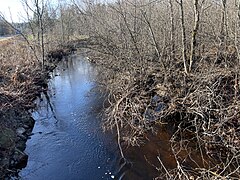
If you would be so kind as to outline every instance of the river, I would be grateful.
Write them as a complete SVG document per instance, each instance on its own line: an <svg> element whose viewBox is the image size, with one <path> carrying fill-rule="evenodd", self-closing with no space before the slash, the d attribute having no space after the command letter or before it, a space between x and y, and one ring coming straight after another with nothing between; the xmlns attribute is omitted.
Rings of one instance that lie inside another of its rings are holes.
<svg viewBox="0 0 240 180"><path fill-rule="evenodd" d="M140 147L123 147L126 161L121 158L118 148L116 134L109 132L104 133L101 127L102 121L100 113L103 108L103 103L104 99L97 90L96 75L102 71L88 62L85 54L72 56L62 61L54 71L48 84L49 86L47 95L42 94L42 98L38 99L38 110L31 113L36 121L31 138L27 142L27 147L25 151L29 157L27 166L19 173L20 179L27 180L96 180L102 179L147 180L153 179L158 176L164 176L167 170L171 170L177 167L175 156L172 152L172 148L170 141L176 127L170 123L166 126L156 125L157 133L149 133L148 140ZM192 143L191 154L182 148L178 155L183 161L183 165L189 169L200 167L210 167L212 163L210 159L206 156L200 156L199 148Z"/></svg>
<svg viewBox="0 0 240 180"><path fill-rule="evenodd" d="M175 167L175 162L170 158L169 143L169 135L164 131L159 134L158 138L153 138L141 147L133 147L123 148L127 161L123 160L120 155L117 143L116 134L110 132L104 133L101 127L102 121L100 114L103 107L103 99L100 93L96 90L97 84L94 80L99 70L87 61L84 55L75 55L62 61L54 71L48 85L48 91L47 96L43 94L41 99L38 99L38 109L32 113L35 120L35 124L31 138L27 142L27 147L25 151L29 155L27 166L19 172L20 179L27 180L77 180L122 179L131 179L145 180L152 179L160 174L155 168L160 166L156 156L161 154L164 161L168 162L168 167Z"/></svg>
<svg viewBox="0 0 240 180"><path fill-rule="evenodd" d="M121 160L114 135L109 132L104 134L101 128L101 120L99 113L102 107L103 100L99 94L95 89L96 85L94 81L95 72L95 68L86 61L83 56L75 56L61 62L53 73L52 78L49 83L49 88L48 92L49 100L43 95L42 100L39 100L39 109L32 114L36 121L31 138L27 143L26 152L29 156L27 167L20 172L21 179L38 180L47 179L51 180L72 179L110 179L117 178L116 174L120 165Z"/></svg>

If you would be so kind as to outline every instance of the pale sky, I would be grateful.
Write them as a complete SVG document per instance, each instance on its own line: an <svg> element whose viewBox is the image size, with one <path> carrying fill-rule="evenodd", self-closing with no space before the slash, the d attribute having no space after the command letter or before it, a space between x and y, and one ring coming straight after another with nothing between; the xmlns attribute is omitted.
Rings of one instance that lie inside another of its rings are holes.
<svg viewBox="0 0 240 180"><path fill-rule="evenodd" d="M0 0L0 12L2 12L7 20L11 22L11 18L9 17L11 17L12 14L12 18L14 22L22 22L24 18L22 18L26 15L25 14L21 1L22 0ZM10 11L11 13L11 15L10 16Z"/></svg>
<svg viewBox="0 0 240 180"><path fill-rule="evenodd" d="M23 0L0 0L0 13L2 13L5 17L7 20L11 22L11 18L12 16L13 22L24 22L26 19L26 11L25 13L24 8L21 1ZM53 6L58 4L58 0L48 0L47 2L50 2L51 6L52 4ZM66 2L70 2L70 0L60 0L60 2L64 3ZM31 0L27 1L31 4ZM29 12L31 16L31 14L33 13ZM45 2L47 1L43 1ZM11 11L11 15L10 13Z"/></svg>

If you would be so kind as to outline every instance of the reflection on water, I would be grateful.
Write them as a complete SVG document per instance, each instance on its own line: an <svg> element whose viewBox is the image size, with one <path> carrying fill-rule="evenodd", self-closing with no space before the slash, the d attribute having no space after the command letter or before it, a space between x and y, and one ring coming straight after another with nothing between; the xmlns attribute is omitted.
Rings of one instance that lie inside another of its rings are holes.
<svg viewBox="0 0 240 180"><path fill-rule="evenodd" d="M22 179L40 180L45 179L57 180L64 179L110 179L115 178L119 164L120 157L118 151L114 136L109 133L103 133L101 127L101 120L98 114L98 110L101 109L102 103L100 96L93 89L95 85L93 80L95 73L95 69L80 56L76 56L61 63L53 74L53 77L49 84L49 92L50 102L44 96L39 104L40 107L38 111L33 113L36 123L33 132L34 134L28 142L26 151L29 156L29 161L27 167L21 171L20 175Z"/></svg>
<svg viewBox="0 0 240 180"><path fill-rule="evenodd" d="M47 95L42 95L42 99L39 100L39 109L33 115L36 121L31 138L27 143L26 153L30 156L27 167L20 172L21 179L32 180L63 180L68 179L72 180L125 179L130 179L145 180L152 179L160 174L155 168L161 166L157 158L158 154L167 168L175 168L176 164L170 153L170 147L169 143L170 135L165 131L159 131L159 134L149 139L152 139L140 148L136 147L124 149L125 154L128 161L121 159L116 141L116 136L110 133L103 133L101 127L101 119L98 114L102 107L103 100L94 88L96 86L94 79L97 70L85 60L83 56L78 55L61 62L56 70L52 73L52 78L49 83L49 90Z"/></svg>

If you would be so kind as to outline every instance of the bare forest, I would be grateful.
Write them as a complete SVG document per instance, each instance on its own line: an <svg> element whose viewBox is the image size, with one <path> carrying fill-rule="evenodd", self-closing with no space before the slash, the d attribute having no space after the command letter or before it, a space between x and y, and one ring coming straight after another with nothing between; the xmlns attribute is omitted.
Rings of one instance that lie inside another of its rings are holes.
<svg viewBox="0 0 240 180"><path fill-rule="evenodd" d="M35 0L35 4L29 4L28 0L22 0L27 13L32 11L34 16L26 20L24 27L21 31L12 24L13 29L17 30L31 55L32 63L37 64L43 69L47 68L51 62L52 57L59 57L67 53L65 48L76 48L84 42L84 48L88 49L89 61L98 65L100 69L98 79L100 90L107 96L103 114L104 120L103 129L116 131L118 144L122 157L125 158L125 148L129 146L143 146L148 140L148 134L157 134L161 127L172 127L170 140L171 153L176 163L176 167L172 169L167 168L161 158L157 156L159 175L158 179L240 179L240 48L240 0L126 0L106 1L96 0L84 1L77 0L67 3L59 2L58 7L52 6L48 2ZM6 66L0 66L0 78L5 70ZM195 160L191 153L198 154L200 160ZM19 66L14 66L13 73L19 72ZM3 57L7 56L2 53L0 63L6 62ZM185 166L186 162L191 162L192 166ZM13 74L9 74L9 80ZM5 86L4 92L8 91Z"/></svg>

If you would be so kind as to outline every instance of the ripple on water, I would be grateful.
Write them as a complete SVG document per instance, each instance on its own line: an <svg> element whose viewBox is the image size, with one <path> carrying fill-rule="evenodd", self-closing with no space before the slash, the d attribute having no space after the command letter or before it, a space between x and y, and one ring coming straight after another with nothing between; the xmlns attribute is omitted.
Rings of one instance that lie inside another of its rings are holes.
<svg viewBox="0 0 240 180"><path fill-rule="evenodd" d="M95 85L92 78L95 72L94 67L92 67L80 56L62 62L54 72L59 76L54 76L49 83L49 91L50 103L45 97L40 103L41 107L37 112L33 113L36 120L32 138L28 141L26 150L29 156L29 161L27 167L21 171L20 176L24 179L35 179L33 180L44 179L58 180L65 179L110 179L115 178L114 172L118 167L116 160L119 155L114 137L111 133L103 134L101 127L101 120L95 110L99 108L102 104L101 98L95 91L91 91ZM108 172L107 176L104 172ZM43 133L39 134L40 130Z"/></svg>

